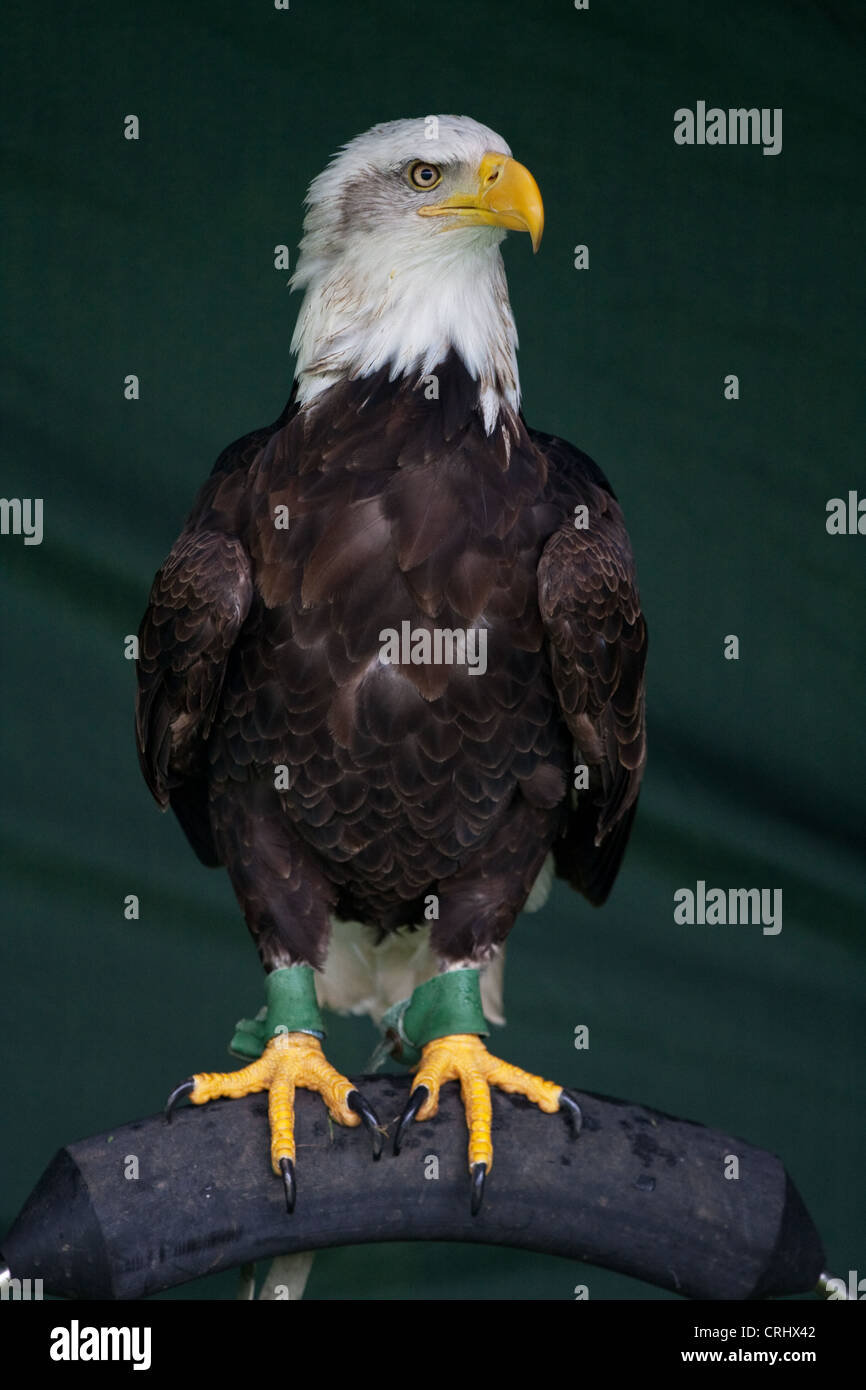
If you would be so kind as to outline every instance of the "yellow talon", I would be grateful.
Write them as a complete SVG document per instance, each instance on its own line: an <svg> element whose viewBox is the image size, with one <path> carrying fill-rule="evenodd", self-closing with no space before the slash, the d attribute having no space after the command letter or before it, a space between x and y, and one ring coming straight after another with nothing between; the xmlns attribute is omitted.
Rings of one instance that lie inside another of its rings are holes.
<svg viewBox="0 0 866 1390"><path fill-rule="evenodd" d="M481 1038L476 1035L460 1034L435 1039L423 1046L422 1059L416 1070L413 1091L423 1085L429 1094L417 1112L416 1119L423 1122L437 1114L441 1085L458 1079L469 1132L468 1158L470 1171L479 1163L485 1164L488 1172L492 1166L493 1150L491 1135L492 1112L490 1090L491 1084L508 1092L522 1094L548 1114L558 1111L562 1087L526 1072L490 1054Z"/></svg>
<svg viewBox="0 0 866 1390"><path fill-rule="evenodd" d="M280 1175L280 1160L295 1160L294 1115L294 1093L298 1086L321 1094L333 1119L349 1127L359 1126L362 1117L347 1105L348 1096L356 1090L352 1083L333 1068L325 1056L319 1039L310 1034L299 1032L288 1032L271 1039L260 1058L237 1072L196 1074L193 1078L195 1085L189 1099L195 1104L203 1104L217 1098L237 1098L265 1090L269 1091L269 1117L271 1137L271 1159L273 1171Z"/></svg>

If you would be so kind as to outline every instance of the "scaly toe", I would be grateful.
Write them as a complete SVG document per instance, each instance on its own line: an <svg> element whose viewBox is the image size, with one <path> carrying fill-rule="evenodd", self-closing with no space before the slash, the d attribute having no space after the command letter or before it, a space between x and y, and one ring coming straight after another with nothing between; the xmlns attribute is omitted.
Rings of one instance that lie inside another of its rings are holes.
<svg viewBox="0 0 866 1390"><path fill-rule="evenodd" d="M559 1085L527 1072L490 1054L480 1036L469 1034L449 1034L425 1043L415 1077L415 1086L395 1136L395 1153L399 1152L407 1129L414 1119L426 1120L436 1114L440 1087L452 1080L458 1080L469 1134L468 1161L472 1182L472 1214L477 1214L481 1207L486 1177L492 1169L493 1159L491 1087L524 1096L546 1113L553 1114L560 1110L565 1114L574 1135L579 1134L582 1113L576 1099Z"/></svg>
<svg viewBox="0 0 866 1390"><path fill-rule="evenodd" d="M177 1102L186 1095L197 1106L219 1098L234 1099L256 1093L267 1092L271 1150L270 1156L273 1172L282 1179L287 1211L293 1212L296 1199L295 1161L295 1098L297 1089L312 1090L321 1096L334 1120L350 1127L365 1126L372 1138L374 1158L378 1158L382 1151L383 1132L373 1111L350 1081L334 1069L325 1057L318 1036L301 1031L277 1031L259 1058L235 1073L200 1073L184 1081L169 1096L165 1112L168 1121Z"/></svg>

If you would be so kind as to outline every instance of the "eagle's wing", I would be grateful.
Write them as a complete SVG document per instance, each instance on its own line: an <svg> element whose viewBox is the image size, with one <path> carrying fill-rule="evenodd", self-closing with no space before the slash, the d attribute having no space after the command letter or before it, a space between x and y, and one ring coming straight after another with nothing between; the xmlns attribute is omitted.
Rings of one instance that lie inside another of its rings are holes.
<svg viewBox="0 0 866 1390"><path fill-rule="evenodd" d="M574 793L564 836L554 847L556 870L596 905L602 903L610 892L627 843L645 764L645 667L647 635L635 581L634 562L621 511L601 472L588 458L561 441L533 433L534 442L543 450L567 497L589 507L588 526L579 529L570 518L548 538L538 566L539 603L549 646L552 674L562 713L574 741L575 763L588 765L589 789Z"/></svg>
<svg viewBox="0 0 866 1390"><path fill-rule="evenodd" d="M170 802L197 853L208 864L218 863L207 814L204 747L216 714L229 655L249 610L253 589L250 557L237 537L210 529L188 529L181 535L154 580L147 609L139 631L138 690L136 705L136 732L141 769L154 796L163 809Z"/></svg>
<svg viewBox="0 0 866 1390"><path fill-rule="evenodd" d="M147 609L139 630L138 687L135 718L139 761L148 786L163 810L170 804L201 861L213 867L221 862L214 845L208 812L205 747L218 707L229 655L249 611L254 588L250 556L233 529L241 514L247 477L258 456L296 409L295 389L277 421L238 438L220 454L190 513L186 526L154 580Z"/></svg>

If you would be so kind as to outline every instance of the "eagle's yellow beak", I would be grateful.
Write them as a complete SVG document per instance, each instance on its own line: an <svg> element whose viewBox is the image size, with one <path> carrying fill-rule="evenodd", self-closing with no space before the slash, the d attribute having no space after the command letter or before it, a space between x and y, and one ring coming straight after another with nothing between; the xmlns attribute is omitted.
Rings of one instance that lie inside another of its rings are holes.
<svg viewBox="0 0 866 1390"><path fill-rule="evenodd" d="M419 215L433 217L454 217L465 225L497 225L528 232L532 240L533 251L537 251L543 233L544 211L540 192L533 176L523 165L509 156L488 151L479 164L477 192L455 194L439 203L429 204L418 209Z"/></svg>

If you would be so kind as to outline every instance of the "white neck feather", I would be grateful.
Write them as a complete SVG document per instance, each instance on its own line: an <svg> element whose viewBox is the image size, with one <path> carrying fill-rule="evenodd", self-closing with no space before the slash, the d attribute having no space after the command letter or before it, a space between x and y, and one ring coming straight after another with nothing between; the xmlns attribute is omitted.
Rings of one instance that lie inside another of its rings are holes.
<svg viewBox="0 0 866 1390"><path fill-rule="evenodd" d="M292 287L306 290L291 343L297 356L298 399L303 406L340 379L363 377L389 366L392 380L402 375L427 376L454 349L479 387L479 405L487 433L493 432L503 399L515 411L519 408L520 392L516 357L517 337L499 245L504 233L498 228L437 229L436 235L390 240L384 258L381 240L362 232L335 254L328 244L322 227L313 226L305 235Z"/></svg>

